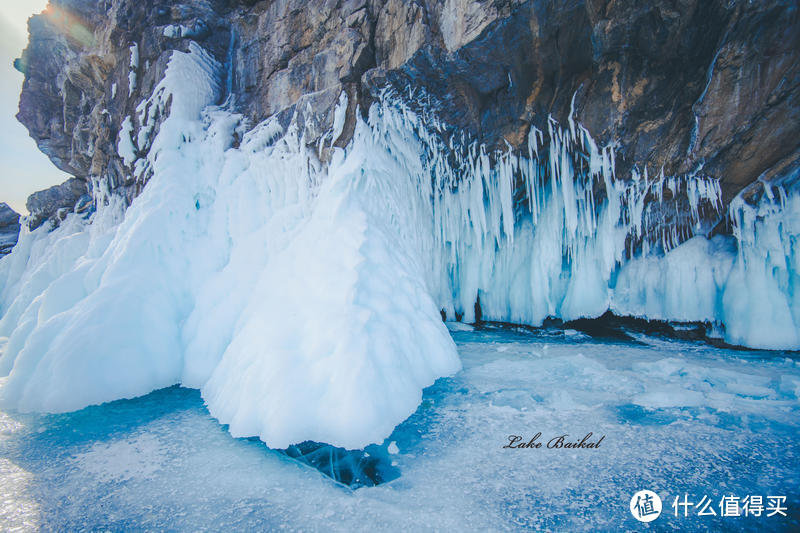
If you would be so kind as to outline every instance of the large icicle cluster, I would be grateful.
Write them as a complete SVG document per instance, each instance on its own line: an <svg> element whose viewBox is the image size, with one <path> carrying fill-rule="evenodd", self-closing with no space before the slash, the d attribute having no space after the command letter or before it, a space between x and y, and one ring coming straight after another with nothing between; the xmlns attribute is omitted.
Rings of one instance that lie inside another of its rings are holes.
<svg viewBox="0 0 800 533"><path fill-rule="evenodd" d="M764 183L764 193L755 205L749 205L742 197L735 198L730 207L733 220L733 229L738 251L722 296L723 312L717 319L726 326L727 337L732 343L773 348L800 348L800 193L787 194L782 184L775 187ZM796 172L793 177L795 190L799 176Z"/></svg>
<svg viewBox="0 0 800 533"><path fill-rule="evenodd" d="M546 132L532 128L527 153L489 152L464 138L452 139L434 117L415 113L390 94L371 107L368 120L359 119L347 150L334 148L331 163L323 166L295 123L285 128L272 118L247 131L240 116L212 105L223 97L222 66L194 44L187 53L174 52L163 81L123 127L117 146L138 177L153 176L127 210L100 176L94 182L97 210L89 223L73 214L52 232L46 227L24 233L14 251L0 261L0 336L8 337L0 361L0 400L7 406L27 410L66 411L179 383L201 389L211 412L236 435L256 435L275 448L311 439L353 449L383 439L419 405L422 388L459 369L459 360L439 312L471 322L479 300L483 318L539 325L548 315L567 319L599 315L606 311L670 320L699 320L717 323L728 341L755 347L798 348L797 237L800 232L800 196L770 189L756 205L733 203L735 237L706 238L703 222L721 209L718 182L699 176L649 178L645 172L621 179L615 175L613 146L599 148L586 130L570 118L567 129L549 119ZM343 128L347 98L342 95L333 128ZM155 135L154 118L166 111L170 111ZM243 141L233 147L234 131Z"/></svg>
<svg viewBox="0 0 800 533"><path fill-rule="evenodd" d="M548 315L565 319L600 315L611 306L615 275L620 264L633 255L662 255L701 229L701 210L715 214L722 208L718 181L700 176L649 179L646 172L625 180L615 177L614 146L599 148L588 132L570 117L567 130L550 118L546 135L535 127L530 130L526 155L509 151L487 154L484 147L461 139L445 141L435 117L420 117L395 97L387 96L384 105L374 107L370 123L376 137L376 148L423 161L423 168L412 176L422 194L431 183L434 223L432 287L447 315L472 323L478 298L484 319L539 325ZM402 135L402 143L392 139Z"/></svg>
<svg viewBox="0 0 800 533"><path fill-rule="evenodd" d="M644 256L628 262L621 267L615 283L612 309L619 314L645 316L652 319L711 322L722 328L723 339L733 344L766 349L800 349L800 297L798 293L800 265L797 248L800 231L800 194L796 191L788 195L783 185L763 184L764 192L751 206L741 196L734 199L729 208L734 237L717 236L709 240L703 237L694 237L663 256Z"/></svg>
<svg viewBox="0 0 800 533"><path fill-rule="evenodd" d="M787 194L785 187L764 184L764 194L752 205L737 197L730 206L733 236L705 237L723 214L719 181L698 175L649 178L646 171L623 178L615 176L613 145L599 148L587 130L570 118L566 129L550 118L546 134L533 127L528 137L527 155L509 151L487 154L484 148L463 139L445 142L437 118L413 113L398 99L390 96L371 116L370 125L378 137L405 132L406 147L400 150L392 142L376 141L377 147L402 155L420 153L424 168L417 176L420 192L431 182L434 228L431 287L446 315L472 322L478 299L483 319L538 325L549 316L565 319L599 316L609 309L619 314L663 320L709 322L711 330L732 344L769 349L800 349L800 313L797 242L800 235L800 193ZM788 176L782 182L796 192L797 176Z"/></svg>

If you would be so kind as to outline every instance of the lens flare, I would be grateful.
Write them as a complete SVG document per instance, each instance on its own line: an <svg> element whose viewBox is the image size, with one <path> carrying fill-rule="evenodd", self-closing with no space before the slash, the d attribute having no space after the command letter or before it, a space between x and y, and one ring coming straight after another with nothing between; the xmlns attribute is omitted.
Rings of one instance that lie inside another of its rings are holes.
<svg viewBox="0 0 800 533"><path fill-rule="evenodd" d="M95 43L95 39L93 33L89 28L87 23L72 11L52 5L48 5L42 13L50 24L56 28L63 34L76 43L85 48L92 47Z"/></svg>

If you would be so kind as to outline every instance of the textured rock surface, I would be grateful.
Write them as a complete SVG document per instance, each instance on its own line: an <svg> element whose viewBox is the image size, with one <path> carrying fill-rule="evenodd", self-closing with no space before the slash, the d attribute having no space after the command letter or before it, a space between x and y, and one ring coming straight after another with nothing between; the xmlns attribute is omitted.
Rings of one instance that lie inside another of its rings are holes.
<svg viewBox="0 0 800 533"><path fill-rule="evenodd" d="M20 223L20 215L17 213L5 203L0 203L0 256L8 254L17 242L19 234L21 228Z"/></svg>
<svg viewBox="0 0 800 533"><path fill-rule="evenodd" d="M105 176L112 188L132 200L149 177L126 166L117 154L116 141L123 122L160 79L172 49L186 50L190 39L198 42L228 68L225 98L253 124L277 112L285 123L294 119L307 128L306 142L314 144L332 123L332 111L342 90L349 94L348 121L336 145L345 145L351 133L356 105L363 110L383 87L392 85L401 93L422 88L454 133L463 131L491 146L522 146L531 124L546 130L548 115L566 123L574 100L575 115L601 143L619 142L617 169L621 177L633 166L667 174L701 172L721 179L725 202L759 178L781 178L800 162L800 21L795 1L674 0L655 3L588 0L550 1L486 0L207 0L179 3L162 0L52 0L48 13L30 19L31 42L17 65L26 73L18 118L56 165L84 181ZM130 60L134 44L138 61Z"/></svg>
<svg viewBox="0 0 800 533"><path fill-rule="evenodd" d="M30 214L28 221L29 229L35 229L51 218L58 219L61 214L72 212L81 197L87 193L87 186L85 181L77 178L71 178L63 183L34 193L27 198L26 207Z"/></svg>
<svg viewBox="0 0 800 533"><path fill-rule="evenodd" d="M117 136L124 118L133 114L137 104L151 92L162 76L172 49L185 49L189 38L202 41L204 47L223 59L229 39L228 25L216 26L213 21L224 22L217 14L226 3L202 1L175 5L171 2L53 0L43 14L29 19L30 42L16 66L26 74L17 117L27 128L41 149L61 169L88 183L92 177L106 177L111 188L126 195L129 202L141 189L142 181L137 181L117 153ZM190 28L185 39L165 36L165 29L173 24ZM136 45L136 61L130 61Z"/></svg>

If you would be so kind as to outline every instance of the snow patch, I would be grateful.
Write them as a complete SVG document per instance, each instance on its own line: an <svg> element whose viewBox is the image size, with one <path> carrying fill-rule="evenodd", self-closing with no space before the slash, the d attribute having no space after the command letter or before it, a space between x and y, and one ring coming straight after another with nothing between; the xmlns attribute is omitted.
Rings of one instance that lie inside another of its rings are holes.
<svg viewBox="0 0 800 533"><path fill-rule="evenodd" d="M347 93L343 91L340 96L337 104L334 110L334 117L332 129L333 132L331 136L331 145L341 136L344 128L348 103Z"/></svg>
<svg viewBox="0 0 800 533"><path fill-rule="evenodd" d="M156 436L144 434L125 440L121 440L108 443L94 443L89 451L78 454L72 460L73 464L99 481L104 482L117 482L135 479L139 480L151 478L162 469L166 456L161 450L162 446Z"/></svg>
<svg viewBox="0 0 800 533"><path fill-rule="evenodd" d="M139 48L138 43L133 43L130 47L129 52L130 50L129 72L128 77L129 82L128 86L129 90L129 97L132 95L136 88L137 84L137 72L139 65Z"/></svg>
<svg viewBox="0 0 800 533"><path fill-rule="evenodd" d="M163 36L170 38L180 38L190 33L191 29L183 25L169 25L164 27L163 32Z"/></svg>
<svg viewBox="0 0 800 533"><path fill-rule="evenodd" d="M131 135L133 131L133 125L130 117L128 115L121 125L118 140L118 153L126 166L130 166L136 159L136 149L133 143Z"/></svg>

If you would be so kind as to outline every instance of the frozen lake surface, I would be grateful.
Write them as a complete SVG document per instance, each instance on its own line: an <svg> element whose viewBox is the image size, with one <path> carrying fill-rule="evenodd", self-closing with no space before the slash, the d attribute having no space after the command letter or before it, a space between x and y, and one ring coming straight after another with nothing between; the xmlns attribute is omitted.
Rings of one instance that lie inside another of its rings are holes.
<svg viewBox="0 0 800 533"><path fill-rule="evenodd" d="M638 335L629 341L597 340L575 331L491 328L453 332L465 369L425 390L422 406L382 444L358 455L389 482L353 490L282 452L269 450L259 441L235 439L208 414L198 391L174 387L131 400L122 400L64 415L24 415L0 412L0 530L160 530L177 531L258 530L347 531L643 530L627 509L633 492L651 488L663 499L663 514L648 526L652 530L799 530L800 474L797 440L800 423L800 361L797 354L726 350L703 344ZM729 495L786 495L787 517L720 517L719 499ZM672 500L686 494L691 502L709 496L718 516L673 516ZM604 437L598 449L547 449L549 439L564 434L577 441L589 432ZM507 449L508 435L522 435L526 441L541 431L540 449Z"/></svg>

